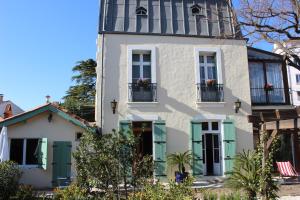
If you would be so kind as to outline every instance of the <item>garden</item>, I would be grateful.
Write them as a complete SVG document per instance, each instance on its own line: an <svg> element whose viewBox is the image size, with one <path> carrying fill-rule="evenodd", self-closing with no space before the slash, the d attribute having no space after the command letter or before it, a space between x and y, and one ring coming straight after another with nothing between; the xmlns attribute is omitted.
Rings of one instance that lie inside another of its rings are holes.
<svg viewBox="0 0 300 200"><path fill-rule="evenodd" d="M237 155L235 159L235 164L232 171L228 174L224 186L229 189L225 192L215 190L193 187L194 178L190 174L186 172L186 167L188 167L193 160L193 156L189 151L181 153L176 153L168 155L168 166L176 169L173 180L165 181L157 180L153 178L153 172L155 167L151 156L141 156L137 150L137 145L139 141L139 137L134 136L131 132L126 133L114 131L111 134L99 135L92 133L87 133L83 136L79 145L73 155L76 162L77 178L69 187L54 190L52 196L46 196L34 190L31 186L21 185L18 183L22 174L17 164L10 161L0 163L0 200L13 199L60 199L64 200L109 199L144 200L191 200L195 199L212 200L216 199L231 200L243 199L247 200L262 199L277 199L279 189L277 183L272 177L273 156L278 148L278 141L275 139L270 149L269 155L262 168L263 149L260 145L256 151L246 151Z"/></svg>

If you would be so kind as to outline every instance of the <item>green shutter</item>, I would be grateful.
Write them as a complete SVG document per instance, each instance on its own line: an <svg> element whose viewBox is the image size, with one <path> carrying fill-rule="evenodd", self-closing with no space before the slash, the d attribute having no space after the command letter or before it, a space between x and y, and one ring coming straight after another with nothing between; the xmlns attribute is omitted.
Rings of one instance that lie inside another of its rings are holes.
<svg viewBox="0 0 300 200"><path fill-rule="evenodd" d="M155 177L159 178L163 178L166 177L166 129L165 122L163 121L155 121L154 124L154 138L153 142L154 152L154 157L155 173Z"/></svg>
<svg viewBox="0 0 300 200"><path fill-rule="evenodd" d="M203 175L203 163L202 144L202 126L201 122L191 122L191 147L193 155L192 168L193 172L193 176L198 176Z"/></svg>
<svg viewBox="0 0 300 200"><path fill-rule="evenodd" d="M53 144L53 164L52 162L53 167L52 171L53 181L53 185L56 186L57 186L58 180L56 179L61 178L70 178L71 174L71 157L72 143L68 141L55 141Z"/></svg>
<svg viewBox="0 0 300 200"><path fill-rule="evenodd" d="M41 138L40 140L39 138L38 149L37 147L38 151L38 161L39 167L40 167L45 170L47 169L47 138Z"/></svg>
<svg viewBox="0 0 300 200"><path fill-rule="evenodd" d="M226 173L230 172L233 168L234 162L234 158L236 154L236 132L234 122L233 120L226 120L223 122L224 130L224 140L223 138L224 146L224 151L225 171L224 169L225 173Z"/></svg>
<svg viewBox="0 0 300 200"><path fill-rule="evenodd" d="M119 122L119 128L123 135L124 134L127 138L130 133L131 130L132 132L131 127L131 121L125 120L123 120ZM131 167L127 169L126 168L126 173L128 178L130 179L132 175L132 167ZM129 150L127 149L123 149L124 151L122 152L129 152L125 150Z"/></svg>

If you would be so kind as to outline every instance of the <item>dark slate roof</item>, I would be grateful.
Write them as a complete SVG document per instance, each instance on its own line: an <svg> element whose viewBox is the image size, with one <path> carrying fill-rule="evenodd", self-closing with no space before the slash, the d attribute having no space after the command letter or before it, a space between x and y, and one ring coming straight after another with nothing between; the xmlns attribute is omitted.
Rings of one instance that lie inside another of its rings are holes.
<svg viewBox="0 0 300 200"><path fill-rule="evenodd" d="M232 22L230 8L226 2L226 0L101 0L100 16L99 29L99 33L107 32L111 33L146 34L173 35L212 37L223 37L238 38L235 33L236 32ZM143 16L136 14L136 9L141 7L147 9L147 15ZM201 8L201 15L193 15L192 10L195 7Z"/></svg>
<svg viewBox="0 0 300 200"><path fill-rule="evenodd" d="M272 52L266 51L259 49L251 47L248 47L247 51L248 53L248 59L251 60L261 60L278 61L283 61L283 56L280 55Z"/></svg>

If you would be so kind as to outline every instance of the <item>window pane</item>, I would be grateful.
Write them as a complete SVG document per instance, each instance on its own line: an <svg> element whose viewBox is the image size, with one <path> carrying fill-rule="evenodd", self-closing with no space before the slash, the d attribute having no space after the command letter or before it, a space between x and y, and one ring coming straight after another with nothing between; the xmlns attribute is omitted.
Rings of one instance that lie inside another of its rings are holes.
<svg viewBox="0 0 300 200"><path fill-rule="evenodd" d="M21 165L23 162L23 139L11 139L10 150L10 160L14 161L19 164Z"/></svg>
<svg viewBox="0 0 300 200"><path fill-rule="evenodd" d="M213 135L214 139L213 137L214 141L214 148L219 148L219 140L218 135Z"/></svg>
<svg viewBox="0 0 300 200"><path fill-rule="evenodd" d="M218 123L219 122L212 122L212 130L219 130Z"/></svg>
<svg viewBox="0 0 300 200"><path fill-rule="evenodd" d="M199 59L200 63L204 63L204 56L199 56Z"/></svg>
<svg viewBox="0 0 300 200"><path fill-rule="evenodd" d="M38 164L38 157L37 159L38 153L38 141L40 140L36 139L27 139L26 142L27 142L26 145L26 164L29 165L34 165Z"/></svg>
<svg viewBox="0 0 300 200"><path fill-rule="evenodd" d="M140 54L133 54L132 57L132 61L135 62L139 62L140 60Z"/></svg>
<svg viewBox="0 0 300 200"><path fill-rule="evenodd" d="M151 62L151 54L143 54L143 62Z"/></svg>
<svg viewBox="0 0 300 200"><path fill-rule="evenodd" d="M151 66L147 65L144 65L143 68L143 78L146 78L151 79Z"/></svg>
<svg viewBox="0 0 300 200"><path fill-rule="evenodd" d="M137 79L136 80L140 78L140 66L136 65L133 65L132 70L132 76L133 80Z"/></svg>
<svg viewBox="0 0 300 200"><path fill-rule="evenodd" d="M216 80L217 78L217 76L216 67L207 67L208 72L207 70L208 78L208 79L212 79Z"/></svg>
<svg viewBox="0 0 300 200"><path fill-rule="evenodd" d="M208 122L202 122L202 130L208 130Z"/></svg>
<svg viewBox="0 0 300 200"><path fill-rule="evenodd" d="M215 56L207 56L207 63L215 63Z"/></svg>
<svg viewBox="0 0 300 200"><path fill-rule="evenodd" d="M214 149L214 161L215 163L219 163L219 149Z"/></svg>
<svg viewBox="0 0 300 200"><path fill-rule="evenodd" d="M205 80L205 69L202 65L200 68L200 76L201 82L204 82Z"/></svg>

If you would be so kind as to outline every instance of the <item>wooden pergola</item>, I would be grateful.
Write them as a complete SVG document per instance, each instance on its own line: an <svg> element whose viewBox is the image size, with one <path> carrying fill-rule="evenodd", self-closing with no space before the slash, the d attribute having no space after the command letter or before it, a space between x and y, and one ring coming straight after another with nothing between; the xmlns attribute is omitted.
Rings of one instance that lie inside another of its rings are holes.
<svg viewBox="0 0 300 200"><path fill-rule="evenodd" d="M275 137L280 134L291 134L292 140L292 145L294 146L293 151L293 160L295 168L300 171L300 150L298 138L298 133L300 129L300 107L296 107L295 109L283 110L278 110L266 112L254 112L253 115L248 116L248 121L254 125L254 131L259 132L259 135L268 134L268 139L264 145L264 157L268 157L269 149Z"/></svg>

